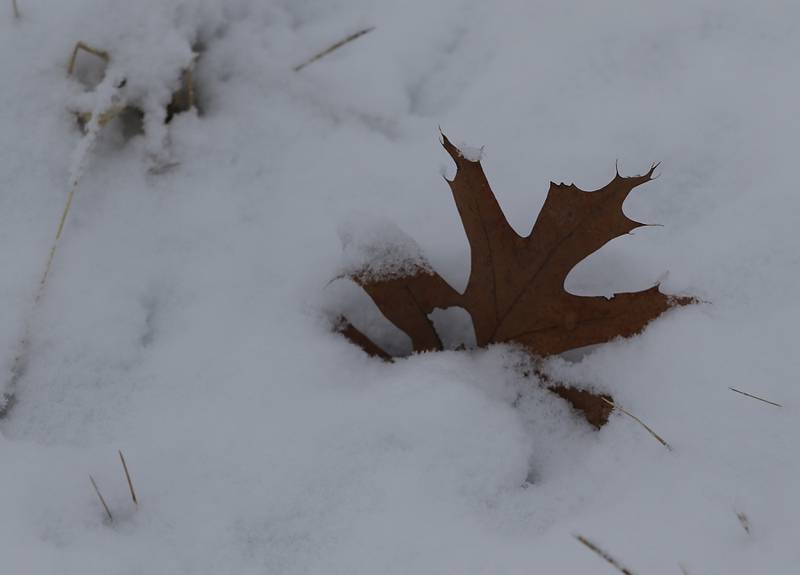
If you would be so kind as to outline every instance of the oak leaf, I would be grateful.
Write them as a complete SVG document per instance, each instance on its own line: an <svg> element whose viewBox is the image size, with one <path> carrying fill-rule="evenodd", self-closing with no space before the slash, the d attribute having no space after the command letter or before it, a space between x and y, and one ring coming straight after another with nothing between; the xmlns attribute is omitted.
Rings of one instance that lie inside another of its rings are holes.
<svg viewBox="0 0 800 575"><path fill-rule="evenodd" d="M645 174L631 177L616 175L607 185L589 193L571 185L551 183L545 202L529 236L519 236L507 221L489 185L479 160L468 158L442 134L442 145L455 162L457 169L454 180L448 180L471 249L471 271L465 291L461 293L454 289L423 260L405 266L402 274L379 275L366 267L349 271L349 277L366 291L386 318L410 337L414 351L440 350L444 347L428 315L436 308L462 307L471 315L477 346L486 346L495 343L510 343L522 346L535 356L542 357L635 334L670 307L692 303L694 298L661 294L658 285L640 292L614 294L613 298L577 296L564 290L565 278L577 264L610 241L644 225L627 217L622 210L623 203L633 189L652 180L656 164ZM581 410L597 426L604 424L610 409L596 395L547 381L550 388ZM341 329L346 337L373 355L388 357L387 353L348 323Z"/></svg>

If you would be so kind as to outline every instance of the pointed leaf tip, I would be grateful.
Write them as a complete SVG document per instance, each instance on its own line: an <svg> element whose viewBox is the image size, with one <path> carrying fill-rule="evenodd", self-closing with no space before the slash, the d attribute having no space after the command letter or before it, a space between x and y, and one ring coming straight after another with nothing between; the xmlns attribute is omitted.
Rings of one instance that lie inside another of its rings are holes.
<svg viewBox="0 0 800 575"><path fill-rule="evenodd" d="M630 227L629 234L634 231L640 228L645 227L650 227L653 225L647 223L641 222L628 218Z"/></svg>
<svg viewBox="0 0 800 575"><path fill-rule="evenodd" d="M464 159L460 149L451 142L444 133L441 133L442 140L441 141L442 145L447 152L451 157L456 164L458 166Z"/></svg>
<svg viewBox="0 0 800 575"><path fill-rule="evenodd" d="M634 180L633 188L652 180L657 179L658 176L654 176L655 170L661 165L661 161L652 163L649 169L644 173L640 175L626 176L621 175L619 168L619 163L618 159L615 163L615 175L613 180Z"/></svg>
<svg viewBox="0 0 800 575"><path fill-rule="evenodd" d="M470 164L480 164L484 149L484 145L477 149L467 148L461 148L453 144L442 131L440 141L442 145L457 165Z"/></svg>

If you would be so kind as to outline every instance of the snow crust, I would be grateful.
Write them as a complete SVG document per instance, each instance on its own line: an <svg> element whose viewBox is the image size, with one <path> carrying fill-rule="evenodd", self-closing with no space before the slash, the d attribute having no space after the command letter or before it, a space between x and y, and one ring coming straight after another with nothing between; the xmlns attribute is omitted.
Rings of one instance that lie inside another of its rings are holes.
<svg viewBox="0 0 800 575"><path fill-rule="evenodd" d="M588 537L638 574L793 574L798 566L800 356L797 352L800 204L796 166L800 77L800 4L734 1L608 2L293 0L19 0L20 20L6 3L0 17L0 367L4 387L23 333L30 332L27 369L17 384L18 404L0 426L0 565L4 573L383 574L612 573L614 569L575 540L575 533ZM662 291L694 295L710 303L671 311L638 336L547 362L553 377L608 393L670 442L670 453L622 413L597 433L525 373L526 356L507 348L417 355L389 364L369 358L330 330L329 312L343 311L382 344L401 337L351 282L328 282L342 272L343 249L336 235L344 228L345 264L371 264L391 254L394 272L426 255L431 265L459 290L469 274L469 250L442 169L453 173L453 162L438 143L440 125L451 140L487 147L484 168L505 213L520 234L530 230L552 179L594 190L612 179L617 158L623 174L639 173L660 159L662 177L633 192L624 208L632 218L661 225L612 242L569 274L567 289L586 296L644 289L669 269ZM127 134L118 120L86 139L70 110L117 97L144 109L145 134ZM65 73L69 55L78 40L111 53L107 83L94 93ZM194 54L199 109L163 123L164 107ZM32 303L69 189L79 174L74 202L41 302ZM297 73L291 69L334 42L369 25L376 30ZM124 451L140 503L133 506L116 450ZM115 515L109 524L87 478L92 473ZM729 386L781 403L779 408L736 394ZM366 223L353 212L375 214L397 224ZM749 535L735 514L749 517Z"/></svg>

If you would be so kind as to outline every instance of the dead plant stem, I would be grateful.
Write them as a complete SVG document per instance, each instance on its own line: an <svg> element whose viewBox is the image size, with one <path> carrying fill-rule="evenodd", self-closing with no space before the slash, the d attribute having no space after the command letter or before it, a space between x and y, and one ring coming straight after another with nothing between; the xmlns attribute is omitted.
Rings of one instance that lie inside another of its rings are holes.
<svg viewBox="0 0 800 575"><path fill-rule="evenodd" d="M124 469L125 474L129 488L132 499L134 504L138 505L137 497L133 486L131 477L123 454L121 450L119 450L119 456Z"/></svg>
<svg viewBox="0 0 800 575"><path fill-rule="evenodd" d="M94 489L104 508L109 519L109 521L113 521L113 517L109 508L98 487L93 477L89 474L89 478Z"/></svg>
<svg viewBox="0 0 800 575"><path fill-rule="evenodd" d="M777 407L782 407L782 405L751 394L737 389L729 386L729 389L735 392L748 397L752 398Z"/></svg>
<svg viewBox="0 0 800 575"><path fill-rule="evenodd" d="M293 71L298 72L310 64L326 56L349 43L366 34L374 30L374 27L369 27L358 31L335 43L324 50L316 54L304 62L294 67Z"/></svg>
<svg viewBox="0 0 800 575"><path fill-rule="evenodd" d="M647 425L640 419L620 406L616 404L601 396L602 400L613 408L617 409L637 422L646 430L660 443L669 450L672 451L672 447L660 436L651 428Z"/></svg>
<svg viewBox="0 0 800 575"><path fill-rule="evenodd" d="M586 538L580 535L575 535L576 539L596 554L605 560L624 575L634 575L633 572L624 566L608 553Z"/></svg>

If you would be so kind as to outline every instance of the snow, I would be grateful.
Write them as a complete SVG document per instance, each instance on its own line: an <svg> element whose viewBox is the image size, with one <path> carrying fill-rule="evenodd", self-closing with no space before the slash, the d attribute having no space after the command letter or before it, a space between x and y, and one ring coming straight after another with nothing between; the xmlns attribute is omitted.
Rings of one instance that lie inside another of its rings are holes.
<svg viewBox="0 0 800 575"><path fill-rule="evenodd" d="M473 162L481 162L484 150L482 147L477 148L466 145L459 146L459 151L462 157L467 160Z"/></svg>
<svg viewBox="0 0 800 575"><path fill-rule="evenodd" d="M412 238L391 221L381 217L364 214L354 215L339 228L339 236L342 244L344 261L342 275L355 277L364 281L396 278L410 276L420 272L432 272L432 271L419 246Z"/></svg>
<svg viewBox="0 0 800 575"><path fill-rule="evenodd" d="M799 203L795 165L800 74L797 4L724 1L604 2L289 0L73 0L18 0L21 18L0 14L0 290L0 366L7 382L22 333L30 332L27 370L18 382L16 405L0 426L0 557L7 572L48 573L613 573L614 569L574 539L583 534L637 573L795 573L800 559L797 546L799 357L796 351ZM528 359L508 348L416 355L389 365L368 357L330 330L330 314L343 313L389 349L408 345L358 288L335 278L355 258L400 254L396 262L425 261L460 290L469 274L469 249L446 181L455 167L439 143L438 126L454 141L486 148L482 164L510 223L527 234L553 180L596 190L612 178L617 158L623 174L640 173L660 159L660 178L634 191L624 208L634 220L663 224L616 240L575 268L566 282L573 294L603 294L647 288L668 269L663 292L695 295L707 303L668 312L639 336L546 362L552 376L610 394L673 445L671 453L622 413L597 433L555 396L522 375ZM102 128L92 147L75 122L74 104L112 98L118 76L127 79L121 98L146 112L145 134L127 135L118 121ZM108 79L93 96L65 67L78 40L111 53ZM199 108L162 126L163 108L194 56ZM75 198L42 299L33 301L71 182L80 173ZM376 29L296 74L291 68L345 36L371 25ZM374 254L341 249L339 229L356 249L372 236L386 240ZM116 450L124 451L141 503L133 507ZM115 515L109 524L89 482L92 473ZM731 392L729 386L779 402L776 407ZM735 514L746 513L752 530L744 531Z"/></svg>

